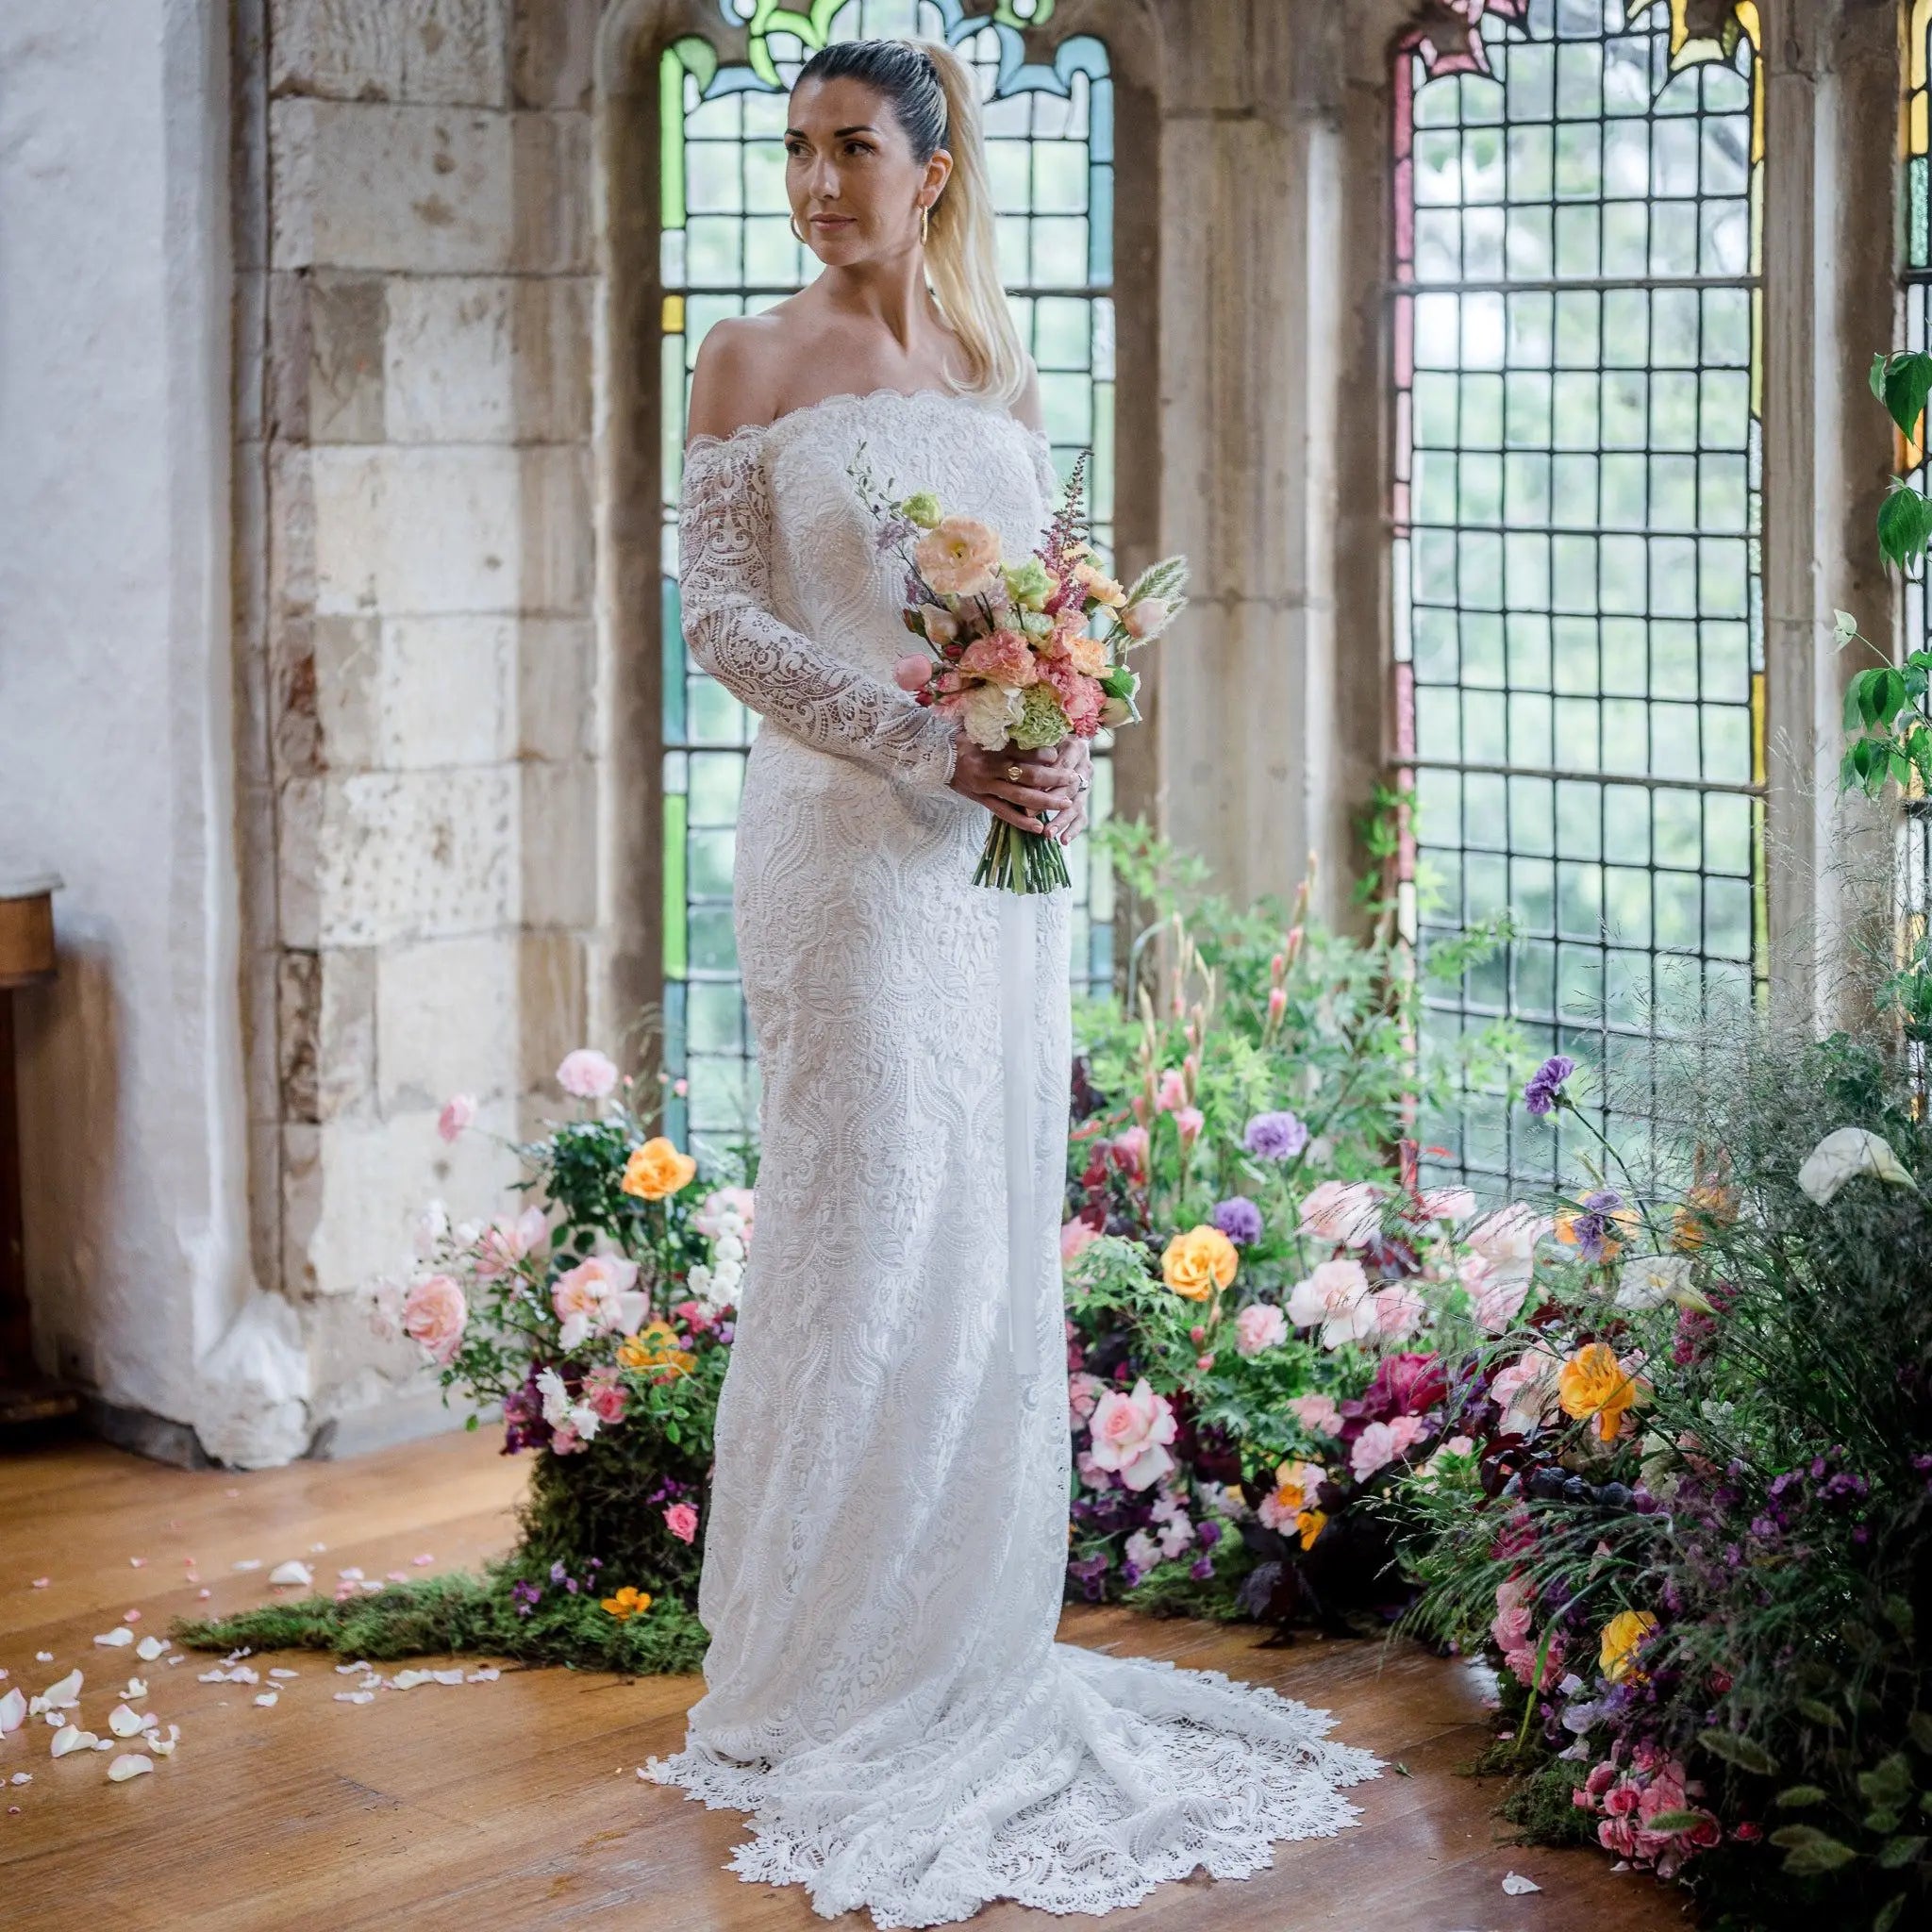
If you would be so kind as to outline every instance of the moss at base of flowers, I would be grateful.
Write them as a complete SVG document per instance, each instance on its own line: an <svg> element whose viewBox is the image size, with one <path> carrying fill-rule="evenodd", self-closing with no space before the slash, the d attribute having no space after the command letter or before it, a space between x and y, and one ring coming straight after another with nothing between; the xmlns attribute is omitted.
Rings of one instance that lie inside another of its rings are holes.
<svg viewBox="0 0 1932 1932"><path fill-rule="evenodd" d="M1573 1794L1586 1776L1586 1766L1551 1757L1539 1740L1520 1740L1513 1736L1491 1742L1463 1770L1468 1776L1507 1778L1508 1782L1496 1809L1499 1816L1516 1828L1520 1842L1549 1846L1568 1846L1596 1843L1593 1816L1574 1804Z"/></svg>
<svg viewBox="0 0 1932 1932"><path fill-rule="evenodd" d="M1218 1574L1205 1580L1192 1577L1186 1562L1160 1563L1137 1585L1122 1593L1120 1602L1136 1611L1159 1616L1184 1616L1222 1622L1253 1621L1237 1600L1242 1574Z"/></svg>
<svg viewBox="0 0 1932 1932"><path fill-rule="evenodd" d="M683 1674L699 1670L708 1640L691 1608L674 1598L659 1596L643 1614L622 1620L603 1609L597 1597L546 1586L542 1598L527 1616L521 1614L511 1586L525 1576L522 1568L504 1565L477 1576L453 1572L337 1601L320 1596L266 1606L214 1620L177 1620L171 1632L183 1646L207 1650L308 1648L379 1662L422 1656L474 1654L521 1662L639 1674Z"/></svg>

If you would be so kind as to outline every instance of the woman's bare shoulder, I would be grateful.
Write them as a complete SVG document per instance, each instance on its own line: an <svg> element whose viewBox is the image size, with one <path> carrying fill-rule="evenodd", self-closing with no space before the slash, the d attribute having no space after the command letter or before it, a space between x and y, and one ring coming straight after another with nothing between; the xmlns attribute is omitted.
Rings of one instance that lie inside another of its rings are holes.
<svg viewBox="0 0 1932 1932"><path fill-rule="evenodd" d="M718 319L703 336L693 369L687 421L688 436L707 435L723 439L746 426L768 425L773 419L785 351L785 335L773 313Z"/></svg>

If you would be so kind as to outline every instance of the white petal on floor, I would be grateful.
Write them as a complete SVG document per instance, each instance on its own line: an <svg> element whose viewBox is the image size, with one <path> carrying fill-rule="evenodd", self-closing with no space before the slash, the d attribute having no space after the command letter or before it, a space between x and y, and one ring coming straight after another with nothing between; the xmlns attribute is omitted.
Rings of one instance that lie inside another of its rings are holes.
<svg viewBox="0 0 1932 1932"><path fill-rule="evenodd" d="M27 1700L17 1685L0 1698L0 1736L11 1733L23 1724L28 1714Z"/></svg>
<svg viewBox="0 0 1932 1932"><path fill-rule="evenodd" d="M364 1704L373 1701L375 1693L372 1690L362 1690L333 1693L334 1701L341 1701L355 1704Z"/></svg>
<svg viewBox="0 0 1932 1932"><path fill-rule="evenodd" d="M139 1640L136 1646L137 1654L143 1660L151 1661L161 1655L167 1648L166 1641L151 1635Z"/></svg>
<svg viewBox="0 0 1932 1932"><path fill-rule="evenodd" d="M1505 1893L1514 1896L1541 1892L1541 1887L1529 1878L1511 1871L1502 1880L1502 1889Z"/></svg>
<svg viewBox="0 0 1932 1932"><path fill-rule="evenodd" d="M308 1565L297 1558L291 1558L280 1564L271 1573L268 1581L271 1586L291 1586L309 1587L313 1581L312 1573Z"/></svg>
<svg viewBox="0 0 1932 1932"><path fill-rule="evenodd" d="M107 1774L111 1782L123 1782L144 1774L150 1774L155 1770L152 1758L141 1754L125 1754L113 1758Z"/></svg>
<svg viewBox="0 0 1932 1932"><path fill-rule="evenodd" d="M141 1716L124 1702L116 1705L109 1714L108 1723L110 1731L117 1737L125 1738L137 1735L144 1728Z"/></svg>
<svg viewBox="0 0 1932 1932"><path fill-rule="evenodd" d="M278 1691L270 1690L257 1694L253 1701L256 1706L265 1707L273 1707L278 1703Z"/></svg>
<svg viewBox="0 0 1932 1932"><path fill-rule="evenodd" d="M118 1647L131 1645L136 1641L133 1630L124 1624L108 1632L97 1634L93 1639L94 1644L108 1647Z"/></svg>
<svg viewBox="0 0 1932 1932"><path fill-rule="evenodd" d="M56 1757L61 1757L75 1751L92 1748L96 1740L93 1733L82 1730L69 1724L56 1734L51 1743L51 1755Z"/></svg>

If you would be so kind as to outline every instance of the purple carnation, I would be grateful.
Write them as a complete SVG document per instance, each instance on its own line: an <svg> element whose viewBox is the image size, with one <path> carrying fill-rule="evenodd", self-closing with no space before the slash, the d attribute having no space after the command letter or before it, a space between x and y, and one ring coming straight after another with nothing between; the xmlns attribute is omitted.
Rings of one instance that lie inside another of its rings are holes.
<svg viewBox="0 0 1932 1932"><path fill-rule="evenodd" d="M1212 1210L1212 1224L1238 1245L1251 1244L1260 1238L1263 1224L1259 1208L1247 1197L1238 1195L1218 1203Z"/></svg>
<svg viewBox="0 0 1932 1932"><path fill-rule="evenodd" d="M1308 1141L1309 1134L1304 1123L1292 1111L1276 1111L1257 1115L1250 1119L1244 1130L1243 1144L1246 1150L1263 1158L1274 1160L1288 1160L1300 1154Z"/></svg>
<svg viewBox="0 0 1932 1932"><path fill-rule="evenodd" d="M1558 1054L1548 1058L1530 1078L1524 1087L1524 1103L1530 1114L1541 1116L1548 1114L1557 1103L1567 1098L1562 1091L1564 1083L1575 1073L1576 1063L1572 1058Z"/></svg>

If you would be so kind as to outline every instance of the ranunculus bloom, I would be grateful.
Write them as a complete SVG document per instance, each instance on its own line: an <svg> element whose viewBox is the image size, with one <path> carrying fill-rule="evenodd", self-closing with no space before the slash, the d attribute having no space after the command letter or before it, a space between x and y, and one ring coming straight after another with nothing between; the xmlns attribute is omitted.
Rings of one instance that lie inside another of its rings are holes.
<svg viewBox="0 0 1932 1932"><path fill-rule="evenodd" d="M1649 1400L1650 1386L1624 1364L1608 1345L1599 1341L1587 1344L1562 1364L1557 1380L1558 1400L1565 1413L1577 1420L1594 1416L1602 1441L1608 1441L1616 1437L1626 1410Z"/></svg>
<svg viewBox="0 0 1932 1932"><path fill-rule="evenodd" d="M913 562L928 586L941 595L970 597L990 591L999 580L1000 539L995 531L977 520L957 515L944 518L914 545Z"/></svg>
<svg viewBox="0 0 1932 1932"><path fill-rule="evenodd" d="M1101 1470L1117 1473L1129 1490L1144 1491L1174 1468L1174 1461L1166 1445L1174 1441L1178 1427L1169 1401L1155 1392L1143 1375L1128 1393L1111 1388L1097 1399L1089 1425L1093 1464Z"/></svg>
<svg viewBox="0 0 1932 1932"><path fill-rule="evenodd" d="M445 1142L453 1142L475 1120L476 1106L474 1096L460 1093L452 1096L443 1106L438 1118L438 1133Z"/></svg>
<svg viewBox="0 0 1932 1932"><path fill-rule="evenodd" d="M1359 1246L1372 1240L1380 1229L1382 1199L1379 1190L1370 1183L1347 1183L1332 1180L1319 1184L1304 1200L1298 1232L1336 1245Z"/></svg>
<svg viewBox="0 0 1932 1932"><path fill-rule="evenodd" d="M581 1099L601 1099L614 1091L619 1076L617 1067L603 1054L593 1049L579 1048L567 1055L557 1070L556 1078L564 1091Z"/></svg>
<svg viewBox="0 0 1932 1932"><path fill-rule="evenodd" d="M440 1363L447 1363L458 1348L467 1318L467 1305L460 1286L449 1275L436 1273L412 1284L403 1303L402 1328Z"/></svg>
<svg viewBox="0 0 1932 1932"><path fill-rule="evenodd" d="M480 1278L492 1279L511 1273L536 1247L544 1236L547 1224L544 1209L532 1204L516 1216L495 1216L479 1239L475 1272Z"/></svg>
<svg viewBox="0 0 1932 1932"><path fill-rule="evenodd" d="M1219 1228L1204 1224L1173 1238L1163 1252L1161 1264L1164 1281L1177 1294L1191 1300L1205 1301L1218 1289L1225 1290L1235 1278L1240 1259L1232 1242Z"/></svg>
<svg viewBox="0 0 1932 1932"><path fill-rule="evenodd" d="M696 1175L695 1159L678 1150L670 1139L658 1135L630 1152L620 1185L622 1191L652 1202L679 1191Z"/></svg>
<svg viewBox="0 0 1932 1932"><path fill-rule="evenodd" d="M592 1334L618 1333L635 1328L646 1311L647 1297L636 1291L637 1264L622 1257L592 1254L552 1283L552 1306L561 1324L559 1342L566 1351L574 1350Z"/></svg>
<svg viewBox="0 0 1932 1932"><path fill-rule="evenodd" d="M1039 680L1040 667L1024 635L1006 627L974 640L957 661L961 672L983 677L1004 686L1019 688Z"/></svg>
<svg viewBox="0 0 1932 1932"><path fill-rule="evenodd" d="M1288 1318L1300 1327L1320 1326L1322 1346L1332 1349L1352 1341L1364 1341L1376 1332L1377 1315L1361 1263L1346 1257L1319 1263L1308 1278L1295 1285L1287 1306Z"/></svg>
<svg viewBox="0 0 1932 1932"><path fill-rule="evenodd" d="M673 1535L689 1543L693 1541L698 1523L698 1513L694 1507L687 1503L674 1503L664 1509L665 1524Z"/></svg>
<svg viewBox="0 0 1932 1932"><path fill-rule="evenodd" d="M1088 1245L1098 1237L1099 1232L1090 1222L1075 1216L1064 1224L1060 1235L1060 1254L1063 1264L1070 1262Z"/></svg>
<svg viewBox="0 0 1932 1932"><path fill-rule="evenodd" d="M926 684L933 669L931 660L920 655L908 655L896 660L892 668L892 680L901 689L908 692L917 692Z"/></svg>
<svg viewBox="0 0 1932 1932"><path fill-rule="evenodd" d="M1266 1303L1255 1303L1241 1309L1236 1317L1237 1349L1241 1356L1253 1356L1284 1341L1289 1332L1287 1319L1279 1307Z"/></svg>
<svg viewBox="0 0 1932 1932"><path fill-rule="evenodd" d="M1291 1398L1286 1406L1305 1429L1316 1434L1339 1438L1342 1425L1342 1416L1331 1396L1316 1393Z"/></svg>
<svg viewBox="0 0 1932 1932"><path fill-rule="evenodd" d="M1801 1188L1819 1207L1827 1206L1844 1185L1861 1174L1894 1185L1916 1186L1911 1177L1884 1138L1862 1128L1845 1127L1827 1135L1817 1144L1800 1167L1798 1178Z"/></svg>
<svg viewBox="0 0 1932 1932"><path fill-rule="evenodd" d="M1657 1625L1657 1618L1649 1611L1625 1609L1610 1619L1601 1633L1599 1666L1602 1674L1613 1682L1623 1682L1635 1669L1635 1655Z"/></svg>

